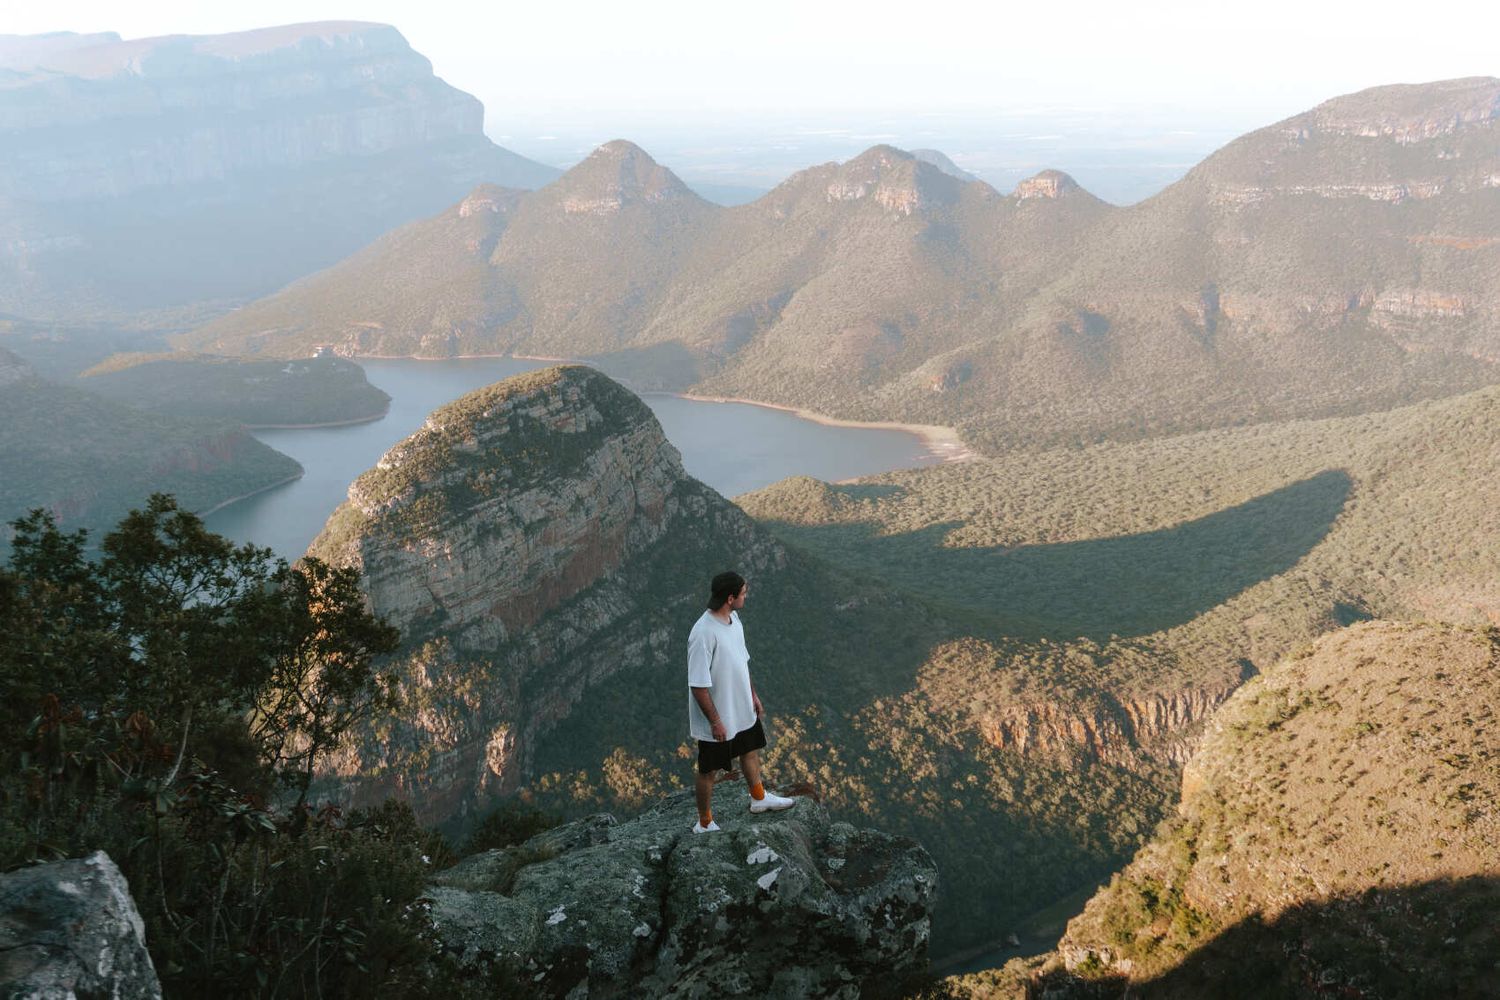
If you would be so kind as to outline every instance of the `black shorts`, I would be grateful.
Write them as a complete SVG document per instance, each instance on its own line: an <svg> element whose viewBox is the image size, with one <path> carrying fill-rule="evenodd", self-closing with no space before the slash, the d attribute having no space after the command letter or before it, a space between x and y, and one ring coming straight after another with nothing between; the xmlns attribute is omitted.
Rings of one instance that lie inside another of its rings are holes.
<svg viewBox="0 0 1500 1000"><path fill-rule="evenodd" d="M746 753L764 748L767 742L761 720L757 719L753 726L736 734L729 741L719 742L698 740L698 772L704 775L729 768L732 760Z"/></svg>

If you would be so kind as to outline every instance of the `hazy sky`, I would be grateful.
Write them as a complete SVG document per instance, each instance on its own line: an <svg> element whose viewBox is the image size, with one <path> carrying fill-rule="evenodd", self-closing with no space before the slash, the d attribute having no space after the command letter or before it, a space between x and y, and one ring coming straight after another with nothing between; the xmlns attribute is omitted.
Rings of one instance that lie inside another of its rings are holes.
<svg viewBox="0 0 1500 1000"><path fill-rule="evenodd" d="M837 2L769 0L740 4L670 0L557 0L527 3L435 0L258 0L254 3L177 0L50 0L41 4L7 0L0 4L0 33L115 30L128 38L170 33L216 33L302 20L353 19L394 23L447 81L484 99L494 132L507 115L534 122L552 114L679 114L687 118L750 110L801 113L859 110L909 111L1065 105L1090 108L1155 105L1265 112L1269 120L1304 109L1327 97L1377 84L1500 73L1500 4L1443 0L1423 4L1305 0L1230 4L1096 0L1026 4L932 0Z"/></svg>

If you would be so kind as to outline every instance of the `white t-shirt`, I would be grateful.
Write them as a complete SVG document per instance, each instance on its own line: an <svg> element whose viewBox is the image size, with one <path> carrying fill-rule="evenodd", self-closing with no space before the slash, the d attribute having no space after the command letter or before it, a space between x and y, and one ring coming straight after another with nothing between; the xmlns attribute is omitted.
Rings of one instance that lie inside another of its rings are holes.
<svg viewBox="0 0 1500 1000"><path fill-rule="evenodd" d="M707 688L729 739L754 725L756 721L748 668L749 656L742 626L737 613L730 611L731 622L727 626L706 609L691 629L688 641L689 722L691 738L707 741L714 741L710 723L694 699L691 688L698 687Z"/></svg>

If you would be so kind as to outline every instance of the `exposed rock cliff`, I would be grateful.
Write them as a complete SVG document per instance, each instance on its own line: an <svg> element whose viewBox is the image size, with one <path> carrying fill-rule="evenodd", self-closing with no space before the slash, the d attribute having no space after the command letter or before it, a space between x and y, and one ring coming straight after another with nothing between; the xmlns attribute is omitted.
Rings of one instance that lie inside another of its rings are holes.
<svg viewBox="0 0 1500 1000"><path fill-rule="evenodd" d="M536 188L558 173L495 146L484 135L481 102L445 83L392 26L355 22L323 22L212 36L174 36L129 40L86 35L13 40L0 50L0 66L11 68L0 80L0 203L11 209L0 231L0 308L23 315L64 314L89 306L137 308L261 293L345 256L381 232L437 210L480 181ZM89 266L87 283L68 272ZM85 291L82 304L67 300Z"/></svg>
<svg viewBox="0 0 1500 1000"><path fill-rule="evenodd" d="M1011 748L1023 753L1050 752L1080 747L1105 759L1117 759L1140 751L1181 764L1191 754L1190 734L1231 693L1233 688L1207 690L1195 688L1121 700L1104 691L1093 708L1058 702L1045 702L1002 709L982 716L978 721L984 740L1001 749Z"/></svg>
<svg viewBox="0 0 1500 1000"><path fill-rule="evenodd" d="M1056 199L1079 190L1079 186L1073 178L1064 172L1056 170L1045 170L1018 183L1013 196L1019 200L1038 198Z"/></svg>
<svg viewBox="0 0 1500 1000"><path fill-rule="evenodd" d="M691 793L675 794L628 824L604 814L542 834L520 847L477 855L440 874L429 894L438 937L463 964L479 969L490 963L513 971L539 996L552 997L847 997L893 993L902 978L924 970L938 875L929 856L916 842L832 820L824 806L805 798L790 812L749 815L742 786L725 784L714 797L720 832L696 836L688 830L695 816Z"/></svg>
<svg viewBox="0 0 1500 1000"><path fill-rule="evenodd" d="M736 508L686 474L651 412L639 399L593 369L567 365L509 379L433 412L424 428L395 447L350 487L350 501L335 512L311 551L333 562L360 566L373 609L400 627L407 641L401 667L413 712L382 723L338 764L338 773L375 794L422 792L413 802L428 818L447 818L473 796L513 790L527 773L536 737L565 717L590 685L665 657L676 657L704 580L731 564L750 574L783 564L786 555Z"/></svg>

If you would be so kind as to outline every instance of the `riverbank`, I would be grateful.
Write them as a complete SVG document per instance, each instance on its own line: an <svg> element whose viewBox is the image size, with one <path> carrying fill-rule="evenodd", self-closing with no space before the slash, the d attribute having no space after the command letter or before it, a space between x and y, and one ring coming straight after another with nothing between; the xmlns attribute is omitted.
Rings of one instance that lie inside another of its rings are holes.
<svg viewBox="0 0 1500 1000"><path fill-rule="evenodd" d="M365 424L384 419L390 413L390 400L387 401L378 413L370 416L337 421L317 423L285 424L246 424L242 425L247 431L270 430L296 430L333 428Z"/></svg>
<svg viewBox="0 0 1500 1000"><path fill-rule="evenodd" d="M300 480L305 474L305 470L299 472L295 475L282 479L246 493L227 499L206 510L194 512L200 519L206 518L234 503L247 499Z"/></svg>
<svg viewBox="0 0 1500 1000"><path fill-rule="evenodd" d="M738 403L787 412L806 420L826 426L879 430L888 430L909 433L921 439L925 447L945 463L967 461L976 458L977 454L964 443L955 428L939 425L909 424L891 421L859 421L830 417L809 409L739 397L713 396L688 393L645 393L641 395L668 395L695 401L719 403Z"/></svg>

